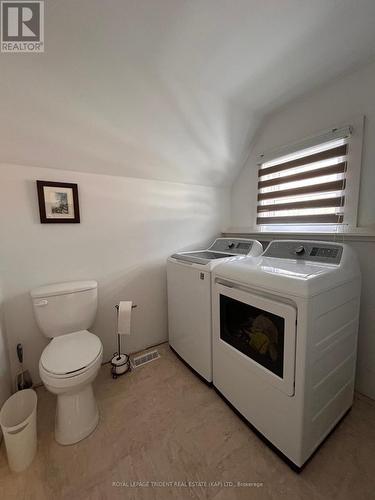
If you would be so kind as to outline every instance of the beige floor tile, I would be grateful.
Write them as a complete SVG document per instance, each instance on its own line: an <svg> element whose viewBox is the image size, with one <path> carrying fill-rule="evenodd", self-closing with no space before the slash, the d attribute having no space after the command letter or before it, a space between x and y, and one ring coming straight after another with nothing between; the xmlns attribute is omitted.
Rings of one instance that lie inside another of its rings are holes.
<svg viewBox="0 0 375 500"><path fill-rule="evenodd" d="M32 465L24 473L14 474L9 471L3 445L0 454L0 500L25 499L45 500L72 499L112 500L123 499L149 500L188 499L240 500L245 499L273 500L278 499L299 500L348 499L365 500L375 498L375 402L358 394L352 411L300 474L296 474L257 437L231 410L217 394L198 379L175 356L165 344L159 347L162 358L113 381L108 365L103 367L95 383L95 388L101 416L99 425L94 433L82 442L66 447L58 445L54 439L55 398L43 388L38 389L38 454Z"/></svg>

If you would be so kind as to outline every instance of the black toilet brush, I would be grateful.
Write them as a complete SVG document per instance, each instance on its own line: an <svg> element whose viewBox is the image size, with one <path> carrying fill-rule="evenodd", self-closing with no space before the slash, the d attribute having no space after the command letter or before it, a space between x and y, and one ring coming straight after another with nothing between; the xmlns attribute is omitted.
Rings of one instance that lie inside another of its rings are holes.
<svg viewBox="0 0 375 500"><path fill-rule="evenodd" d="M20 365L20 371L17 376L16 382L17 386L17 390L21 390L31 388L33 385L31 376L28 370L24 370L23 367L23 347L21 343L17 343L17 354Z"/></svg>

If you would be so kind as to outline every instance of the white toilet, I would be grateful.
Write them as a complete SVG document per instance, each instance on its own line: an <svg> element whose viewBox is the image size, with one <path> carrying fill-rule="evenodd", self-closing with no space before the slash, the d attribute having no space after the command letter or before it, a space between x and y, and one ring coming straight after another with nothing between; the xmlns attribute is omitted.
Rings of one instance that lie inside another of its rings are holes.
<svg viewBox="0 0 375 500"><path fill-rule="evenodd" d="M87 437L97 426L99 419L99 413L93 392L92 383L97 375L101 365L103 354L102 343L98 337L86 330L93 324L97 308L97 281L77 281L44 286L30 291L32 299L36 320L43 334L51 340L42 353L39 363L39 371L41 379L48 390L57 395L57 402L55 426L55 440L61 444L66 445L75 443Z"/></svg>

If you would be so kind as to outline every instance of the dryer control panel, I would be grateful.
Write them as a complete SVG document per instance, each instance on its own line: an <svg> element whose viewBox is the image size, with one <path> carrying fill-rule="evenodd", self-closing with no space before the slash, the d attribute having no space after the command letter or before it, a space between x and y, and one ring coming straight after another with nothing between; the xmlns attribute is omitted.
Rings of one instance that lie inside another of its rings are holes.
<svg viewBox="0 0 375 500"><path fill-rule="evenodd" d="M333 243L317 241L307 241L275 240L270 243L263 255L265 257L304 260L338 265L340 263L343 249L341 245Z"/></svg>

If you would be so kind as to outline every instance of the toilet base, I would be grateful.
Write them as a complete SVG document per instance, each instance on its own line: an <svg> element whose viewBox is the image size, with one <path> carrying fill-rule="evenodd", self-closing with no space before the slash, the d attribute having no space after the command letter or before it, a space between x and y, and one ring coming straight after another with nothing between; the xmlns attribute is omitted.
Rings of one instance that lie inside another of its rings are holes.
<svg viewBox="0 0 375 500"><path fill-rule="evenodd" d="M62 445L71 445L84 439L94 431L99 421L99 413L93 391L92 384L88 384L80 390L75 392L62 393L57 395L57 400L55 426L55 438L58 443Z"/></svg>

